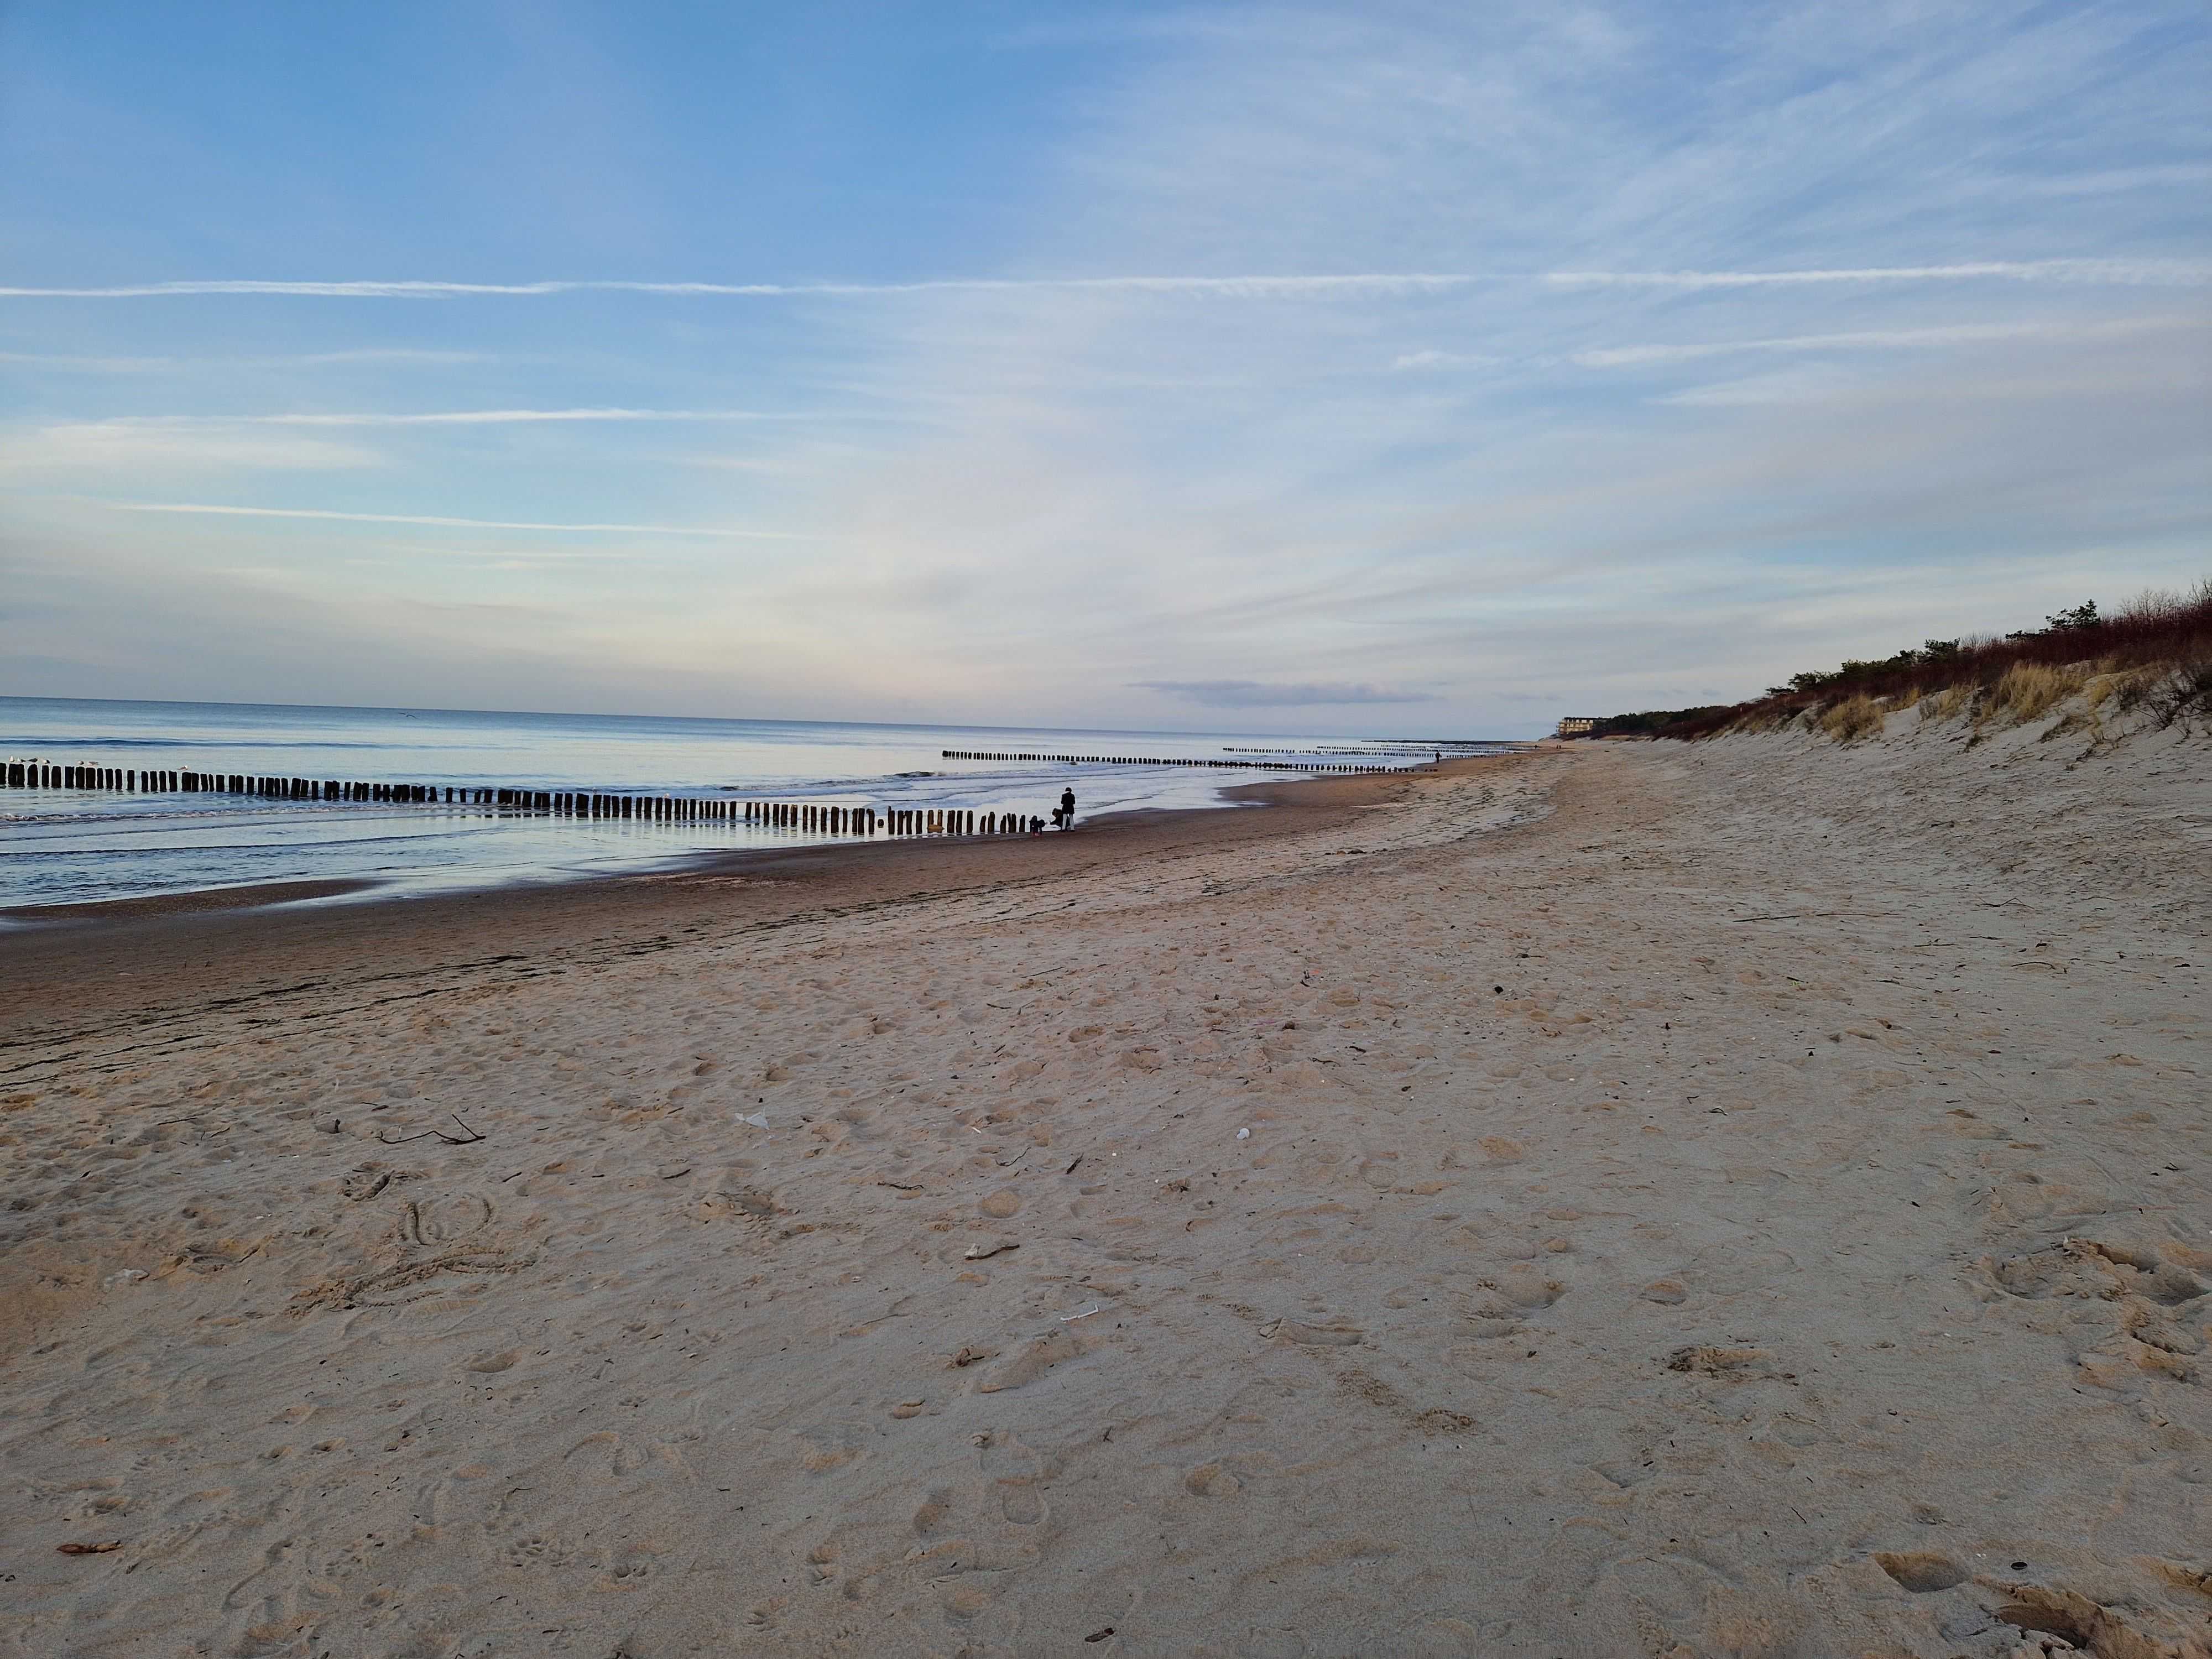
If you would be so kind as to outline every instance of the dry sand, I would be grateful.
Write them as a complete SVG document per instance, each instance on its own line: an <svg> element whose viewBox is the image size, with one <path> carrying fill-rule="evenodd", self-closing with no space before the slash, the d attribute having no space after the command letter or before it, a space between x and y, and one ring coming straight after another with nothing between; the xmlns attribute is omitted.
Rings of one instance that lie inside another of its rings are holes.
<svg viewBox="0 0 2212 1659"><path fill-rule="evenodd" d="M2205 1653L2212 1607L2212 1120L2205 1073L2212 744L2150 732L2087 755L2087 738L1903 731L1848 750L1801 736L1553 750L1379 787L1316 786L1284 810L1134 824L1048 842L911 848L500 899L108 920L0 939L0 1127L9 1155L0 1407L8 1480L0 1651L20 1656L935 1654L2002 1655L2074 1644L2107 1656Z"/></svg>

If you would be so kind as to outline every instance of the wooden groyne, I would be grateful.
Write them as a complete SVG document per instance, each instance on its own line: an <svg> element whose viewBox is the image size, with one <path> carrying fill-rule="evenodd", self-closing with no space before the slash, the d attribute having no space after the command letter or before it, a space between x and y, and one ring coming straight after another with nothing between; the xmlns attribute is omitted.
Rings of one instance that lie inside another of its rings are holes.
<svg viewBox="0 0 2212 1659"><path fill-rule="evenodd" d="M1200 768L1339 774L1364 774L1405 770L1406 767L1339 763L1288 762L1032 753L1006 753L945 750L941 758L1006 762L1036 762L1074 764Z"/></svg>
<svg viewBox="0 0 2212 1659"><path fill-rule="evenodd" d="M190 770L53 764L32 757L0 762L0 786L15 789L57 789L151 794L208 793L287 801L439 805L556 817L741 825L843 837L1014 835L1030 828L1028 815L945 807L896 808L770 801L665 793L561 791L205 773Z"/></svg>

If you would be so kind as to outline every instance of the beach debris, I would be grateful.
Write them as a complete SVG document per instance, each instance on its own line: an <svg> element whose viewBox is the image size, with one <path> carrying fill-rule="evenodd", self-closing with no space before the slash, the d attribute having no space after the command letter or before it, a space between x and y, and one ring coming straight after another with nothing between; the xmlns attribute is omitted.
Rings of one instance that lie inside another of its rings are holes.
<svg viewBox="0 0 2212 1659"><path fill-rule="evenodd" d="M349 1199L357 1202L374 1198L392 1182L392 1176L390 1171L378 1172L364 1183L361 1178L370 1172L360 1171L346 1182Z"/></svg>
<svg viewBox="0 0 2212 1659"><path fill-rule="evenodd" d="M129 1285L149 1277L148 1270L134 1268L126 1268L107 1275L101 1281L104 1289L112 1289Z"/></svg>
<svg viewBox="0 0 2212 1659"><path fill-rule="evenodd" d="M1236 1139L1240 1141L1250 1139L1251 1130L1248 1127L1240 1127L1237 1133Z"/></svg>
<svg viewBox="0 0 2212 1659"><path fill-rule="evenodd" d="M758 1128L765 1130L770 1127L769 1119L763 1112L749 1115L741 1115L738 1119L739 1122Z"/></svg>
<svg viewBox="0 0 2212 1659"><path fill-rule="evenodd" d="M115 1552L121 1547L122 1540L94 1542L66 1542L57 1547L58 1553L75 1556L99 1554Z"/></svg>
<svg viewBox="0 0 2212 1659"><path fill-rule="evenodd" d="M1072 1175L1083 1160L1082 1155L1079 1155L1066 1168L1063 1174L1067 1175Z"/></svg>
<svg viewBox="0 0 2212 1659"><path fill-rule="evenodd" d="M964 1346L952 1358L951 1364L957 1368L964 1368L991 1357L991 1352Z"/></svg>
<svg viewBox="0 0 2212 1659"><path fill-rule="evenodd" d="M1115 1627L1109 1626L1084 1638L1086 1644L1097 1644L1104 1641L1115 1634Z"/></svg>
<svg viewBox="0 0 2212 1659"><path fill-rule="evenodd" d="M319 1132L335 1135L342 1132L342 1119L334 1117L325 1121L318 1121L317 1127Z"/></svg>
<svg viewBox="0 0 2212 1659"><path fill-rule="evenodd" d="M692 1167L690 1164L669 1163L659 1166L656 1172L659 1178L665 1180L676 1179L690 1172Z"/></svg>
<svg viewBox="0 0 2212 1659"><path fill-rule="evenodd" d="M1089 1307L1075 1314L1058 1316L1061 1322L1072 1322L1091 1316L1101 1311L1101 1304L1095 1303Z"/></svg>
<svg viewBox="0 0 2212 1659"><path fill-rule="evenodd" d="M963 1259L969 1261L982 1261L1020 1248L1019 1241L1000 1241L987 1245L970 1246L965 1252Z"/></svg>
<svg viewBox="0 0 2212 1659"><path fill-rule="evenodd" d="M472 1129L455 1112L450 1115L462 1133L457 1136L436 1127L411 1134L395 1137L388 1132L380 1132L379 1139L385 1145L399 1145L434 1136L448 1146L465 1146L483 1141L486 1137Z"/></svg>

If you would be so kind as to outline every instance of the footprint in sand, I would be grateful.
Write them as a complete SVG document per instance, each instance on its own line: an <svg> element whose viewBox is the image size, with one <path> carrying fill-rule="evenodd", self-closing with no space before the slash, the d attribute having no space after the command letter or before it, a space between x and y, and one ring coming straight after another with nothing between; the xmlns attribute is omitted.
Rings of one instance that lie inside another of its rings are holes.
<svg viewBox="0 0 2212 1659"><path fill-rule="evenodd" d="M1929 1593L1954 1588L1971 1577L1969 1570L1940 1552L1925 1550L1899 1553L1875 1552L1875 1560L1890 1577L1905 1589L1916 1593Z"/></svg>
<svg viewBox="0 0 2212 1659"><path fill-rule="evenodd" d="M1038 1379L1052 1366L1088 1352L1090 1345L1065 1328L1032 1341L977 1388L977 1392L986 1394L1018 1389Z"/></svg>
<svg viewBox="0 0 2212 1659"><path fill-rule="evenodd" d="M931 1492L921 1504L918 1506L910 1520L913 1529L917 1534L926 1534L936 1529L951 1510L951 1495L948 1490L938 1489Z"/></svg>
<svg viewBox="0 0 2212 1659"><path fill-rule="evenodd" d="M1182 1481L1186 1490L1194 1495L1205 1498L1224 1498L1235 1496L1242 1489L1243 1482L1217 1462L1202 1465L1187 1474Z"/></svg>
<svg viewBox="0 0 2212 1659"><path fill-rule="evenodd" d="M399 1224L403 1242L428 1247L450 1242L482 1230L494 1219L496 1208L488 1198L471 1192L408 1201Z"/></svg>
<svg viewBox="0 0 2212 1659"><path fill-rule="evenodd" d="M1493 1291L1515 1306L1527 1310L1553 1306L1565 1292L1567 1287L1563 1282L1547 1278L1531 1267L1518 1264L1494 1278L1479 1281L1481 1287Z"/></svg>

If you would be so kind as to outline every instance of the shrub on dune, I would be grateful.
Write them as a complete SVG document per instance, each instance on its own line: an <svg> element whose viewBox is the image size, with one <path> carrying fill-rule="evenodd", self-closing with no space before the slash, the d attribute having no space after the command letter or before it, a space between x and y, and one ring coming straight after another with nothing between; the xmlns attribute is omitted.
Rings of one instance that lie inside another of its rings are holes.
<svg viewBox="0 0 2212 1659"><path fill-rule="evenodd" d="M1923 723L1945 721L1971 710L1976 728L2040 720L2081 694L2086 707L2069 715L2065 727L2097 725L2097 711L2110 702L2125 712L2147 706L2160 726L2212 718L2212 577L2186 592L2151 592L2104 615L2093 601L2057 612L2041 628L1992 638L1931 639L1881 660L1848 660L1835 671L1801 672L1761 697L1733 706L1620 716L1600 721L1594 735L1648 735L1684 739L1803 726L1846 743L1879 733L1885 714L1917 706Z"/></svg>

